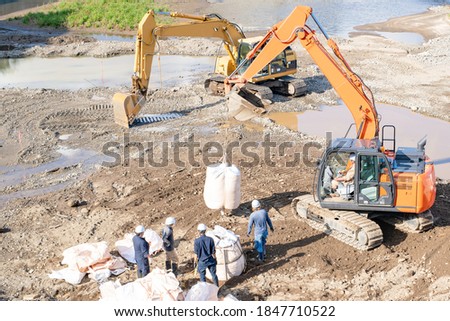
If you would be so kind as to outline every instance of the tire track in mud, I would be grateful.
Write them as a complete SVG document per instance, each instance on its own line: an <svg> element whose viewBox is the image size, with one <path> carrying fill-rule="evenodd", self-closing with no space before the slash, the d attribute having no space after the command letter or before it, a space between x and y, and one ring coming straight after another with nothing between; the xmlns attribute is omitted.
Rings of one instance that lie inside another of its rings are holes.
<svg viewBox="0 0 450 321"><path fill-rule="evenodd" d="M94 129L99 130L114 129L113 110L112 112L113 106L109 104L96 104L86 108L79 108L70 110L58 111L50 114L43 118L39 123L39 128L44 131L48 130L54 132L60 132L69 133Z"/></svg>

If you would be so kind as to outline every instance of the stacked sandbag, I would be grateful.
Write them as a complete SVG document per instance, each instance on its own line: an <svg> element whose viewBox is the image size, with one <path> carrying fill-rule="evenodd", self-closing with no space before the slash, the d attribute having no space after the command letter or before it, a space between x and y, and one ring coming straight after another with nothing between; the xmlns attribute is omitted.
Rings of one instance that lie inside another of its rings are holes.
<svg viewBox="0 0 450 321"><path fill-rule="evenodd" d="M231 231L220 226L216 225L214 229L206 232L206 236L212 237L215 243L217 264L216 271L219 280L225 281L235 276L241 275L246 266L246 259L241 246L239 237ZM209 279L212 279L208 269L207 268L206 274Z"/></svg>
<svg viewBox="0 0 450 321"><path fill-rule="evenodd" d="M240 188L241 177L239 169L234 165L229 165L225 163L220 163L218 164L214 164L207 167L204 191L204 195L203 193L205 203L208 208L216 210L221 209L234 209L238 207L240 203L240 199L241 195Z"/></svg>
<svg viewBox="0 0 450 321"><path fill-rule="evenodd" d="M143 301L180 301L184 299L183 292L179 286L179 283L173 273L169 273L155 267L147 276L138 279L122 286L119 281L114 282L110 281L104 283L99 287L101 295L101 300L114 301L126 301L130 302Z"/></svg>
<svg viewBox="0 0 450 321"><path fill-rule="evenodd" d="M123 239L115 242L115 246L120 255L126 260L131 263L136 263L134 251L133 241L132 240L135 234L127 233ZM154 231L150 229L146 229L144 233L144 237L147 242L150 243L149 254L157 253L162 250L163 241L161 237Z"/></svg>
<svg viewBox="0 0 450 321"><path fill-rule="evenodd" d="M67 249L63 253L64 258L61 263L68 265L68 267L58 271L53 271L49 276L50 278L59 279L63 279L67 282L73 284L79 284L87 272L91 278L99 282L104 282L112 274L117 275L125 271L127 265L125 261L118 257L111 256L109 252L107 243L103 241L104 242L92 243L83 243Z"/></svg>

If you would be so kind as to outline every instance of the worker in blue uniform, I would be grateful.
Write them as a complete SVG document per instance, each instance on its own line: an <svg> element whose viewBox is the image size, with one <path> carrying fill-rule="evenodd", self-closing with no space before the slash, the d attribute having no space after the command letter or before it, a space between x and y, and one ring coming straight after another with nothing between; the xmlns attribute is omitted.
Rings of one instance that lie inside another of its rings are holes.
<svg viewBox="0 0 450 321"><path fill-rule="evenodd" d="M199 237L194 241L194 251L197 256L198 270L201 282L206 282L206 269L208 269L212 277L213 282L217 286L219 286L218 278L216 274L216 270L217 262L215 255L215 246L214 241L212 238L205 235L207 228L205 224L199 224L197 229L199 233Z"/></svg>
<svg viewBox="0 0 450 321"><path fill-rule="evenodd" d="M266 252L266 243L268 235L268 230L267 225L274 233L274 229L271 220L268 215L268 213L265 209L261 208L261 204L259 200L252 200L252 208L253 212L250 216L248 225L247 236L250 236L253 226L255 226L254 231L254 247L258 253L258 259L261 263L265 260Z"/></svg>
<svg viewBox="0 0 450 321"><path fill-rule="evenodd" d="M132 238L135 254L135 258L137 265L137 274L138 278L145 277L150 271L150 264L149 259L150 261L149 250L149 244L144 238L144 234L145 230L144 226L140 225L136 227L135 232L136 235Z"/></svg>

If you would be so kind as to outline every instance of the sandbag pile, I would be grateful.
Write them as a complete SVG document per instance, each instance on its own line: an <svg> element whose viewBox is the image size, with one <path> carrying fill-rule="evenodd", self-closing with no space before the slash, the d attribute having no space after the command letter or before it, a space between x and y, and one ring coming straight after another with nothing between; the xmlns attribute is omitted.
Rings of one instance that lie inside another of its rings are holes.
<svg viewBox="0 0 450 321"><path fill-rule="evenodd" d="M49 276L50 278L59 279L63 279L67 282L73 284L79 284L86 274L89 273L89 277L99 282L105 281L111 274L118 275L124 272L127 266L126 262L122 258L111 256L109 252L107 243L103 241L104 242L92 243L83 243L67 249L63 253L63 259L61 263L68 265L68 267L58 271L53 271Z"/></svg>
<svg viewBox="0 0 450 321"><path fill-rule="evenodd" d="M225 163L218 164L214 164L207 167L206 176L203 195L205 203L208 208L216 210L221 209L226 209L230 210L235 209L240 205L241 192L240 189L241 177L239 169L234 165L229 165Z"/></svg>
<svg viewBox="0 0 450 321"><path fill-rule="evenodd" d="M122 286L119 281L114 282L110 281L100 284L101 300L110 301L126 301L130 302L143 301L180 301L184 300L183 292L179 286L179 283L173 273L169 273L155 267L147 276L138 279Z"/></svg>
<svg viewBox="0 0 450 321"><path fill-rule="evenodd" d="M136 263L133 244L132 239L135 234L129 233L124 235L123 239L116 242L115 246L120 255L124 258L131 263ZM162 250L163 242L161 237L154 231L150 229L146 229L144 233L144 237L146 241L150 243L149 254L157 253L157 252Z"/></svg>
<svg viewBox="0 0 450 321"><path fill-rule="evenodd" d="M206 236L212 237L215 243L217 264L216 271L219 280L225 281L235 276L241 275L244 270L245 270L246 262L245 256L242 250L239 237L235 233L220 226L216 225L214 229L206 232ZM208 269L206 272L206 276L211 280L211 276Z"/></svg>

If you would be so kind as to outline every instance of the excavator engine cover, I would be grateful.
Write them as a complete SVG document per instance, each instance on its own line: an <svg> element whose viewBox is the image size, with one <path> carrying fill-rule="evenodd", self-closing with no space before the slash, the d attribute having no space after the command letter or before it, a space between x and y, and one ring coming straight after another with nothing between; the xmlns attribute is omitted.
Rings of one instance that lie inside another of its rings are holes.
<svg viewBox="0 0 450 321"><path fill-rule="evenodd" d="M116 93L113 97L114 117L115 123L125 127L129 128L133 122L135 117L138 113L140 109L138 102L138 98L135 94L120 93Z"/></svg>
<svg viewBox="0 0 450 321"><path fill-rule="evenodd" d="M271 103L270 101L260 98L256 95L247 89L245 86L241 87L235 85L230 92L228 98L228 111L229 115L239 121L245 121L266 113L268 111L264 108Z"/></svg>

